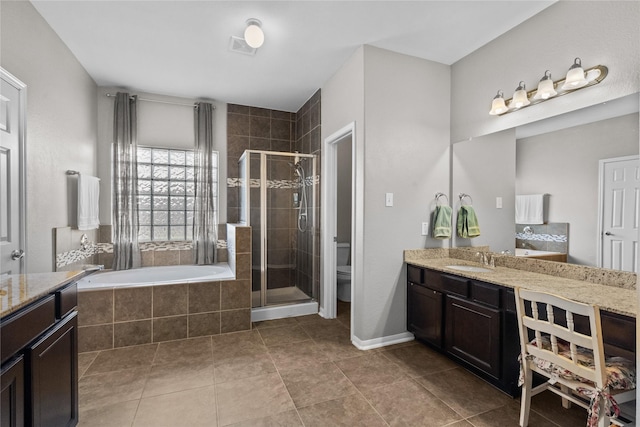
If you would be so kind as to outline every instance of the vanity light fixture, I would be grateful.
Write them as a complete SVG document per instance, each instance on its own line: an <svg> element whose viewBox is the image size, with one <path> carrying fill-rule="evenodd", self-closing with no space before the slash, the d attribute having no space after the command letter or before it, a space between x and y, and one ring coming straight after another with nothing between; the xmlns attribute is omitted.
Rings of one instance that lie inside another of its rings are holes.
<svg viewBox="0 0 640 427"><path fill-rule="evenodd" d="M505 103L504 97L503 96L503 92L500 90L498 90L497 94L494 98L492 102L492 106L489 114L492 115L499 115L505 113L508 109Z"/></svg>
<svg viewBox="0 0 640 427"><path fill-rule="evenodd" d="M255 18L251 18L246 21L247 26L244 32L244 37L246 44L255 49L259 48L263 45L264 41L264 33L261 27L261 21Z"/></svg>
<svg viewBox="0 0 640 427"><path fill-rule="evenodd" d="M551 72L547 70L536 88L526 92L525 82L521 81L514 94L513 98L505 101L503 97L502 91L498 91L492 102L490 115L502 115L508 113L533 105L546 101L554 97L565 95L580 89L596 85L606 78L608 71L607 66L599 65L583 70L580 58L576 58L565 78L553 81L551 77Z"/></svg>
<svg viewBox="0 0 640 427"><path fill-rule="evenodd" d="M582 67L580 58L575 58L574 63L570 68L567 73L562 89L567 90L571 90L575 89L580 88L588 84L588 80L586 78L585 73Z"/></svg>
<svg viewBox="0 0 640 427"><path fill-rule="evenodd" d="M540 81L537 88L536 93L532 99L536 100L540 99L545 100L557 95L557 91L555 90L554 83L552 79L550 71L546 70L544 75Z"/></svg>
<svg viewBox="0 0 640 427"><path fill-rule="evenodd" d="M526 106L530 104L526 90L526 86L524 82L520 80L519 84L514 93L514 95L509 105L511 108L518 109Z"/></svg>

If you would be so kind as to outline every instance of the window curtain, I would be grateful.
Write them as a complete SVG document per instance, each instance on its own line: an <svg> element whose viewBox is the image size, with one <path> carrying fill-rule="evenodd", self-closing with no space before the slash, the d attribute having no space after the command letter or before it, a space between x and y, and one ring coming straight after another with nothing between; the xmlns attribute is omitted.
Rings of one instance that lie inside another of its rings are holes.
<svg viewBox="0 0 640 427"><path fill-rule="evenodd" d="M114 107L114 127L112 183L113 187L112 216L113 221L112 228L114 257L112 269L117 270L129 269L139 267L141 258L138 242L138 211L137 152L137 97L125 93L117 92Z"/></svg>
<svg viewBox="0 0 640 427"><path fill-rule="evenodd" d="M195 140L196 144L195 163L195 202L193 226L193 236L194 260L195 264L211 264L217 261L216 251L217 241L217 213L215 209L215 182L213 156L213 104L200 102L195 109Z"/></svg>

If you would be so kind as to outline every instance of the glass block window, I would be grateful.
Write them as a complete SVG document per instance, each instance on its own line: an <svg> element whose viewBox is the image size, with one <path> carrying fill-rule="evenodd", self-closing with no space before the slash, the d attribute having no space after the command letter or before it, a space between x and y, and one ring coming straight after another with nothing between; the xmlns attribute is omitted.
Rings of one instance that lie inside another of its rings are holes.
<svg viewBox="0 0 640 427"><path fill-rule="evenodd" d="M137 156L138 163L139 217L139 241L178 241L191 240L193 236L193 221L195 201L195 184L194 151L162 148L138 147ZM214 153L213 163L216 169L213 174L216 179L213 191L217 201L218 154Z"/></svg>

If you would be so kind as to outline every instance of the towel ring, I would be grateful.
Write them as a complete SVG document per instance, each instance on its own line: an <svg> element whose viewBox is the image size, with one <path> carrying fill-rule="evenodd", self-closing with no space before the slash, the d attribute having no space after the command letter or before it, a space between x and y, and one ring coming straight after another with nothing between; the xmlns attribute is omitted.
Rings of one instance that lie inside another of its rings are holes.
<svg viewBox="0 0 640 427"><path fill-rule="evenodd" d="M470 202L469 204L473 204L473 200L472 200L471 196L465 193L460 193L459 195L460 203L463 204L465 198L468 198Z"/></svg>
<svg viewBox="0 0 640 427"><path fill-rule="evenodd" d="M448 197L446 194L439 192L435 195L436 204L439 205L440 201L440 198L443 197L446 199L446 203L448 206L449 202Z"/></svg>

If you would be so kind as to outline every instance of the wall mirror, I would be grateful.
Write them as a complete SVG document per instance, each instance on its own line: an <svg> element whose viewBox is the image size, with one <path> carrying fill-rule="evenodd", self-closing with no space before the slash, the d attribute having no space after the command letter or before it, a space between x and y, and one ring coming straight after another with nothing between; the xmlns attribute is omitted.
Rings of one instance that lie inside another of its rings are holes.
<svg viewBox="0 0 640 427"><path fill-rule="evenodd" d="M598 251L598 240L604 231L600 212L601 201L599 195L601 161L605 159L635 158L636 171L633 179L637 180L637 158L639 150L638 93L625 97L497 133L453 144L452 153L452 191L454 199L459 192L472 193L483 235L473 240L453 239L453 247L489 245L496 252L506 250L515 255L516 236L523 237L523 225L515 225L515 194L545 194L545 223L558 224L560 228L531 226L534 234L561 235L565 223L567 228L567 262L596 267L616 268L616 264L609 266L599 263L603 254ZM562 245L545 244L524 238L517 240L519 246L525 243L525 247L551 251L562 250ZM627 195L628 209L637 209L636 193L631 201ZM633 266L618 269L634 271L635 261ZM637 227L633 233L637 242Z"/></svg>

